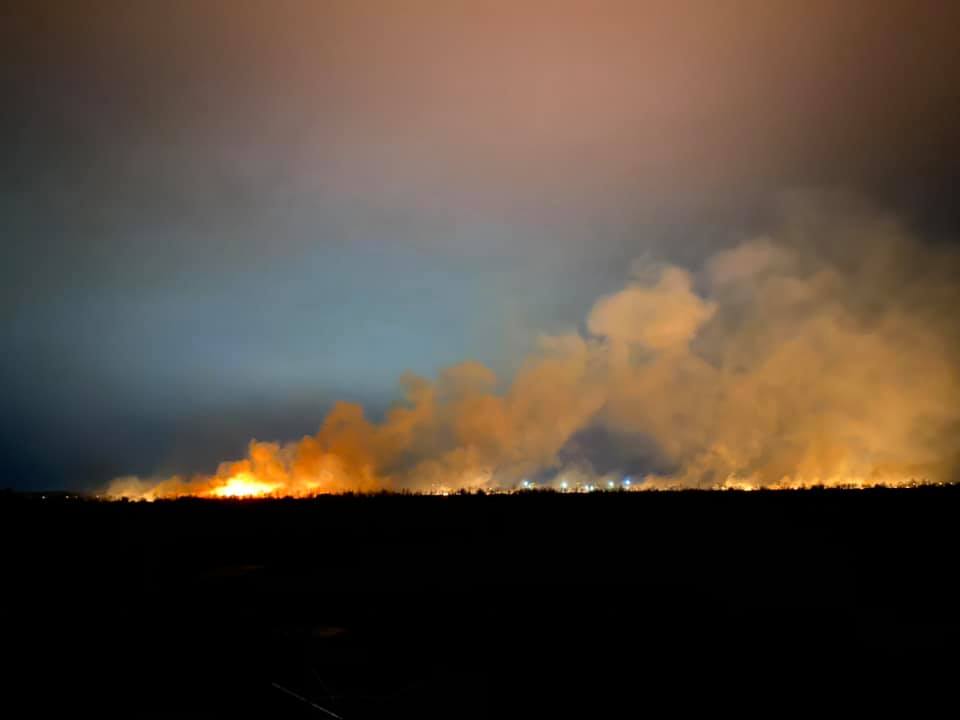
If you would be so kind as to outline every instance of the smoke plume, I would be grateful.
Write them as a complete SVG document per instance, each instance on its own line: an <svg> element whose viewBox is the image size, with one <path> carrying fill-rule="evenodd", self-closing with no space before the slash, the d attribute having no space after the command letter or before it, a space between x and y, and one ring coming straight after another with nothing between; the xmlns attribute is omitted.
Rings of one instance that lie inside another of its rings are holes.
<svg viewBox="0 0 960 720"><path fill-rule="evenodd" d="M800 193L785 198L769 231L712 254L699 268L639 266L623 290L597 300L586 320L585 331L540 338L539 348L502 392L492 371L476 361L452 366L433 380L407 374L401 380L402 398L380 422L371 422L357 404L337 403L316 434L286 444L252 441L246 459L223 463L213 476L151 480L120 478L111 485L110 494L142 497L248 494L308 495L327 492L388 490L445 491L539 485L617 487L629 475L635 487L776 487L953 482L960 462L960 325L953 315L960 306L960 256L954 246L923 241L900 221L859 199L836 193Z"/></svg>

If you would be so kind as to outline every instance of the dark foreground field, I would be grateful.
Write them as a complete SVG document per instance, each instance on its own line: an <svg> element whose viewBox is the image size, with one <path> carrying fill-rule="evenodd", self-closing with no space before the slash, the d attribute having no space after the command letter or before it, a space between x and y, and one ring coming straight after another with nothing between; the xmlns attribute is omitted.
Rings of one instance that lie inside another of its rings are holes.
<svg viewBox="0 0 960 720"><path fill-rule="evenodd" d="M306 501L107 503L86 500L7 494L0 501L5 552L4 648L9 667L4 706L27 708L7 717L46 717L60 711L77 717L299 717L388 718L547 717L556 709L591 717L635 717L648 714L654 700L671 702L674 712L758 703L759 689L776 691L768 715L821 698L824 687L845 688L853 702L885 700L908 675L915 704L956 680L960 646L958 560L960 487L901 490L726 493L624 493L573 495L329 497Z"/></svg>

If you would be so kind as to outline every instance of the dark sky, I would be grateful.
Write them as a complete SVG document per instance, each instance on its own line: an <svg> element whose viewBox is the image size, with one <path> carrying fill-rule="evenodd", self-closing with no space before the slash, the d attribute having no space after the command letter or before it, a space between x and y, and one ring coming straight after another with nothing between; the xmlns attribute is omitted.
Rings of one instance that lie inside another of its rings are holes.
<svg viewBox="0 0 960 720"><path fill-rule="evenodd" d="M221 458L241 455L249 438L291 438L314 430L335 398L363 401L376 413L395 399L397 378L405 369L428 375L463 358L479 359L508 379L539 333L578 327L597 296L621 287L630 261L647 255L690 267L759 226L778 194L801 187L842 187L871 197L936 241L960 230L955 194L960 175L960 4L935 0L751 0L680 2L381 0L377 1L99 0L77 3L16 0L5 4L0 41L2 93L0 187L0 398L0 486L73 488L96 485L118 474L212 470Z"/></svg>

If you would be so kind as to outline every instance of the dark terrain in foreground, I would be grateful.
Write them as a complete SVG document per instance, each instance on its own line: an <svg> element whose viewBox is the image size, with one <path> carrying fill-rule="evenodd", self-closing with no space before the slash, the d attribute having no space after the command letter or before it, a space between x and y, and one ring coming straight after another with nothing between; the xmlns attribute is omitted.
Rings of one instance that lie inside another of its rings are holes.
<svg viewBox="0 0 960 720"><path fill-rule="evenodd" d="M114 502L3 493L0 510L6 553L4 631L7 662L5 706L28 708L15 716L172 717L302 717L385 718L548 717L554 708L585 717L634 717L646 714L654 698L671 702L674 717L689 708L739 707L762 689L779 693L768 713L809 701L827 686L845 688L862 710L863 697L882 703L913 672L927 685L909 700L913 705L955 680L960 646L958 562L960 486L865 491L721 492L328 497L309 500Z"/></svg>

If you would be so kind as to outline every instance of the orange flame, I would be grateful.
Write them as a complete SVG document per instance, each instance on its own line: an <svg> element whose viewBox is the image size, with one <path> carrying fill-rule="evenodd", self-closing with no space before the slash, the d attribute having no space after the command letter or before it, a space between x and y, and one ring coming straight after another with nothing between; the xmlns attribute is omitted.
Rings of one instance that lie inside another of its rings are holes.
<svg viewBox="0 0 960 720"><path fill-rule="evenodd" d="M267 496L277 491L279 486L260 481L248 473L240 473L228 479L224 485L212 489L208 492L211 497L224 498L239 498L262 497Z"/></svg>

